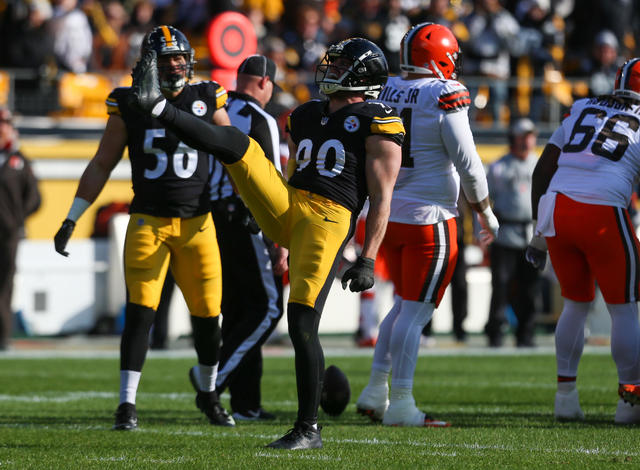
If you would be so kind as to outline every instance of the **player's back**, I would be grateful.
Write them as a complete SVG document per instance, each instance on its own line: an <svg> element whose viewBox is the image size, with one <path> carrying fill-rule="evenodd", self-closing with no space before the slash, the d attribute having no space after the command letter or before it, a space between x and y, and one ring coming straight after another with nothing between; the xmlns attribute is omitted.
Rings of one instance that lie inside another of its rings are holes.
<svg viewBox="0 0 640 470"><path fill-rule="evenodd" d="M448 154L441 135L441 127L445 114L453 112L466 112L469 105L469 97L467 89L457 81L432 78L424 78L413 80L406 80L399 77L390 77L379 98L384 103L395 108L402 119L407 133L403 146L402 166L394 190L394 204L401 200L413 201L428 205L444 208L455 213L459 191L459 176Z"/></svg>
<svg viewBox="0 0 640 470"><path fill-rule="evenodd" d="M558 161L558 169L554 175L549 186L549 191L560 192L580 202L624 207L628 206L635 182L640 172L640 102L610 97L596 97L577 101L572 107L570 112L548 142L557 146L561 151Z"/></svg>

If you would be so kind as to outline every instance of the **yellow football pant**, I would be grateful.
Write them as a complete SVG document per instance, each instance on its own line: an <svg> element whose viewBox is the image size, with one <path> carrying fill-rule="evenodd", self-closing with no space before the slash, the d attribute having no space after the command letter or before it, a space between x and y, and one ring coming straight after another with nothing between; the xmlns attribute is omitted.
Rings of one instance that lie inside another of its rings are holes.
<svg viewBox="0 0 640 470"><path fill-rule="evenodd" d="M126 236L124 252L125 280L130 302L148 307L155 310L158 306L165 277L170 264L175 280L182 292L191 314L200 317L214 317L220 315L221 291L221 264L215 229L210 213L188 219L157 217L133 212L130 217Z"/></svg>
<svg viewBox="0 0 640 470"><path fill-rule="evenodd" d="M251 140L249 147L241 160L226 167L244 201L267 237L290 250L289 267L290 290L289 301L306 305L321 311L329 291L339 260L338 255L352 234L352 213L345 207L324 197L289 186L283 177L268 159L255 141Z"/></svg>

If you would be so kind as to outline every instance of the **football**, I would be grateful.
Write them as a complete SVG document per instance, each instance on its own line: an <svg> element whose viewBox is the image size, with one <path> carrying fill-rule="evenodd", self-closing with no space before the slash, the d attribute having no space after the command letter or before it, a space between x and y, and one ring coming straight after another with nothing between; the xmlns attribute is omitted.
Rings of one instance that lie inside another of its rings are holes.
<svg viewBox="0 0 640 470"><path fill-rule="evenodd" d="M350 400L350 389L349 382L344 372L334 365L331 365L325 370L321 394L320 405L324 412L331 416L338 416L344 411Z"/></svg>

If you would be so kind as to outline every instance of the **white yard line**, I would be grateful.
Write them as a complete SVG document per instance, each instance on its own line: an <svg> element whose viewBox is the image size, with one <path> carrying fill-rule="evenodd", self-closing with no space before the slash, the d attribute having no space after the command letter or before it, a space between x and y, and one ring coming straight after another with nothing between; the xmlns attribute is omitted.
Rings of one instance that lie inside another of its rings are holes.
<svg viewBox="0 0 640 470"><path fill-rule="evenodd" d="M457 449L471 450L480 453L500 451L507 453L519 451L526 451L531 453L596 455L606 457L640 457L640 451L627 451L611 450L601 447L592 448L582 447L571 448L559 447L550 448L524 445L520 446L473 443L435 443L412 440L395 440L371 438L366 439L344 438L333 438L324 436L322 440L326 443L337 444L349 444L379 446L410 446L417 449L424 448L425 453L441 456L457 457ZM234 431L216 431L215 436L245 439L250 438L264 440L275 439L281 434L269 434L245 432L241 428ZM96 426L61 425L4 425L0 424L0 428L20 428L25 427L43 429L64 429L80 431L104 430L104 427ZM273 458L285 457L308 458L315 460L336 460L336 458L322 454L320 450L309 457L303 456L308 454L290 454L261 450L254 455L258 457ZM170 436L211 436L212 432L138 428L135 432L165 435ZM117 461L124 458L121 456L105 456L104 461ZM154 461L161 462L156 459L148 459L149 462ZM179 461L181 456L174 459Z"/></svg>

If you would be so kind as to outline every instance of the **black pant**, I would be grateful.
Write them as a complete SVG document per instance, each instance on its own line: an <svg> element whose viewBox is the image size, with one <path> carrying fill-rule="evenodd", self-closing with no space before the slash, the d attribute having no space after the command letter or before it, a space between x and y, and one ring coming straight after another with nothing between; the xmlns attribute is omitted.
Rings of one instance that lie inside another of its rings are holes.
<svg viewBox="0 0 640 470"><path fill-rule="evenodd" d="M228 386L231 397L231 407L234 412L244 412L250 410L257 410L261 405L260 385L262 374L262 356L261 347L272 333L283 314L282 293L282 277L274 276L270 267L269 254L270 242L264 240L262 233L253 236L241 220L227 210L230 204L223 203L214 205L213 215L221 257L223 290L222 297L222 335L223 341L216 388L221 392Z"/></svg>
<svg viewBox="0 0 640 470"><path fill-rule="evenodd" d="M511 304L517 320L516 341L517 346L529 346L533 345L535 325L535 298L539 291L539 276L537 270L528 263L525 258L526 249L504 247L494 243L490 248L490 262L492 278L492 294L488 321L485 327L485 331L489 339L490 345L497 346L501 344L503 335L507 325L506 312L507 305Z"/></svg>
<svg viewBox="0 0 640 470"><path fill-rule="evenodd" d="M12 333L13 321L13 317L11 307L11 302L16 264L17 247L19 238L17 234L0 234L0 350L5 349L8 345Z"/></svg>

